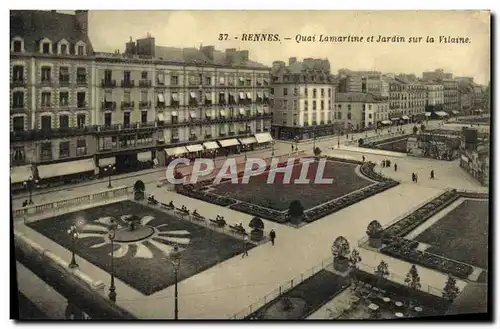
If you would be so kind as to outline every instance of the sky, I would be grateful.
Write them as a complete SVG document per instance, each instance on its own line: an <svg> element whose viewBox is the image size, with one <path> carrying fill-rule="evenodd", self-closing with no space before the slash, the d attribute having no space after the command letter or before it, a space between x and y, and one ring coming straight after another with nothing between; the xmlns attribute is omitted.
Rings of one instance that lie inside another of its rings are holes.
<svg viewBox="0 0 500 329"><path fill-rule="evenodd" d="M279 11L94 11L89 11L89 34L95 50L112 52L116 49L124 50L125 43L131 38L135 39L145 37L149 32L155 39L156 45L179 47L197 47L201 45L213 45L219 50L230 48L249 50L251 59L270 66L274 60L287 61L289 57L306 58L328 58L333 72L344 67L353 70L374 70L386 73L413 73L420 77L422 72L441 68L458 76L473 76L476 83L487 84L490 79L490 13L485 11ZM281 42L261 42L241 41L242 33L268 33L279 34ZM331 36L364 36L363 43L319 43L320 34ZM405 43L389 43L365 42L370 35L376 41L379 35L390 37L397 35L407 38ZM469 37L470 44L449 44L439 43L438 36ZM316 42L296 43L296 35L315 36ZM422 43L408 43L409 37L423 37ZM427 35L436 37L436 43L426 43ZM228 34L228 40L218 40L220 34ZM284 40L285 36L292 40Z"/></svg>

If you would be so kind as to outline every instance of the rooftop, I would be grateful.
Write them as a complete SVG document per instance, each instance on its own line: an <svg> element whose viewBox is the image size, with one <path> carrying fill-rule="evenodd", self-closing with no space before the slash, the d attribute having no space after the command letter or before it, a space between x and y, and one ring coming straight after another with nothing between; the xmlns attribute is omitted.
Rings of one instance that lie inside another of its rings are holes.
<svg viewBox="0 0 500 329"><path fill-rule="evenodd" d="M355 92L340 92L336 94L336 102L352 102L373 103L383 101L383 99L371 93Z"/></svg>

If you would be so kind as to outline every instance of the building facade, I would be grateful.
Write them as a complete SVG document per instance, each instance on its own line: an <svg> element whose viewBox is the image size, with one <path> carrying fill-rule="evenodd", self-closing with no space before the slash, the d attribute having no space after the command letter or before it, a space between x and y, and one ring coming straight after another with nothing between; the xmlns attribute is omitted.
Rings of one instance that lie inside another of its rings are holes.
<svg viewBox="0 0 500 329"><path fill-rule="evenodd" d="M370 75L362 78L362 92L373 94L382 97L389 98L389 83L380 75Z"/></svg>
<svg viewBox="0 0 500 329"><path fill-rule="evenodd" d="M273 130L275 137L282 139L306 139L321 136L331 135L335 133L333 122L333 105L335 101L335 88L334 81L330 73L330 63L326 60L308 58L301 62L294 58L290 58L288 64L281 61L274 61L272 71L272 90L273 100L272 104L273 122Z"/></svg>
<svg viewBox="0 0 500 329"><path fill-rule="evenodd" d="M366 93L352 93L338 93L337 96L334 114L334 120L337 125L342 128L345 133L367 130L392 123L387 121L389 117L389 105L388 100L377 95Z"/></svg>
<svg viewBox="0 0 500 329"><path fill-rule="evenodd" d="M95 53L87 35L88 20L86 11L79 11L74 15L36 11L12 11L11 16L11 155L11 179L14 184L23 184L31 175L44 182L62 176L105 175L137 170L167 163L173 157L181 155L196 156L206 152L213 156L266 146L270 143L271 116L269 102L270 69L249 59L248 52L229 49L224 52L216 51L213 47L189 48L156 47L152 36L127 43L125 53Z"/></svg>
<svg viewBox="0 0 500 329"><path fill-rule="evenodd" d="M438 106L443 106L444 102L444 87L442 84L435 82L429 82L424 86L426 87L427 95L427 100L426 105L435 107Z"/></svg>
<svg viewBox="0 0 500 329"><path fill-rule="evenodd" d="M453 74L451 73L447 73L442 69L435 69L437 70L422 73L422 80L426 81L430 81L447 80L453 79Z"/></svg>
<svg viewBox="0 0 500 329"><path fill-rule="evenodd" d="M443 109L450 114L452 113L457 114L454 112L459 111L458 82L452 79L442 80L441 82L443 85Z"/></svg>
<svg viewBox="0 0 500 329"><path fill-rule="evenodd" d="M425 111L425 105L427 101L427 92L424 84L418 81L414 82L410 82L397 78L389 82L389 107L390 111L389 115L389 119L395 123L403 123L414 122L421 119L424 115Z"/></svg>

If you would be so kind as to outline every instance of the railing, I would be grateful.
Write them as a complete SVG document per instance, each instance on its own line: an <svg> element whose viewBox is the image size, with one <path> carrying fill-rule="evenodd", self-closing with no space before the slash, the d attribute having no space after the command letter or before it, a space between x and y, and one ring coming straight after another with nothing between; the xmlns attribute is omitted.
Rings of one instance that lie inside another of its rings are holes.
<svg viewBox="0 0 500 329"><path fill-rule="evenodd" d="M279 297L296 286L300 284L322 270L332 265L332 258L324 260L319 264L307 270L306 271L282 284L268 294L264 296L257 301L251 304L244 309L233 315L230 319L235 320L240 320L244 319L271 301Z"/></svg>
<svg viewBox="0 0 500 329"><path fill-rule="evenodd" d="M37 215L62 209L66 209L81 205L122 197L128 195L128 187L117 187L103 191L102 191L87 195L64 199L52 202L49 202L44 204L28 206L23 208L13 210L13 218L23 218L35 215Z"/></svg>

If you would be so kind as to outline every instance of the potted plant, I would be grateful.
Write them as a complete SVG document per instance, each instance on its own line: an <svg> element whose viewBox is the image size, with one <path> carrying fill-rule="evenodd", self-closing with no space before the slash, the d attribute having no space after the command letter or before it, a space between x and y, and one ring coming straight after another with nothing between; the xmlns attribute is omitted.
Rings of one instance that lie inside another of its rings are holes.
<svg viewBox="0 0 500 329"><path fill-rule="evenodd" d="M249 227L252 228L250 235L251 240L255 241L259 241L263 239L263 235L264 225L263 221L258 217L253 217L249 224Z"/></svg>
<svg viewBox="0 0 500 329"><path fill-rule="evenodd" d="M359 138L358 142L358 146L361 147L364 145L364 141L363 138Z"/></svg>
<svg viewBox="0 0 500 329"><path fill-rule="evenodd" d="M319 158L322 152L322 150L318 147L316 146L313 150L314 156L317 158Z"/></svg>
<svg viewBox="0 0 500 329"><path fill-rule="evenodd" d="M382 244L382 238L383 230L382 226L377 220L373 220L368 224L366 232L369 238L369 245L372 247L376 248L380 248Z"/></svg>
<svg viewBox="0 0 500 329"><path fill-rule="evenodd" d="M145 185L143 181L141 180L137 180L134 185L133 187L134 193L134 199L137 200L142 200L144 199L145 191Z"/></svg>
<svg viewBox="0 0 500 329"><path fill-rule="evenodd" d="M295 200L290 203L290 204L288 212L290 218L290 222L295 225L298 225L303 220L304 214L304 208L302 204L299 200Z"/></svg>
<svg viewBox="0 0 500 329"><path fill-rule="evenodd" d="M350 246L347 240L342 236L338 236L335 240L332 246L331 250L334 257L333 261L334 269L340 272L347 272L349 269L349 264Z"/></svg>

